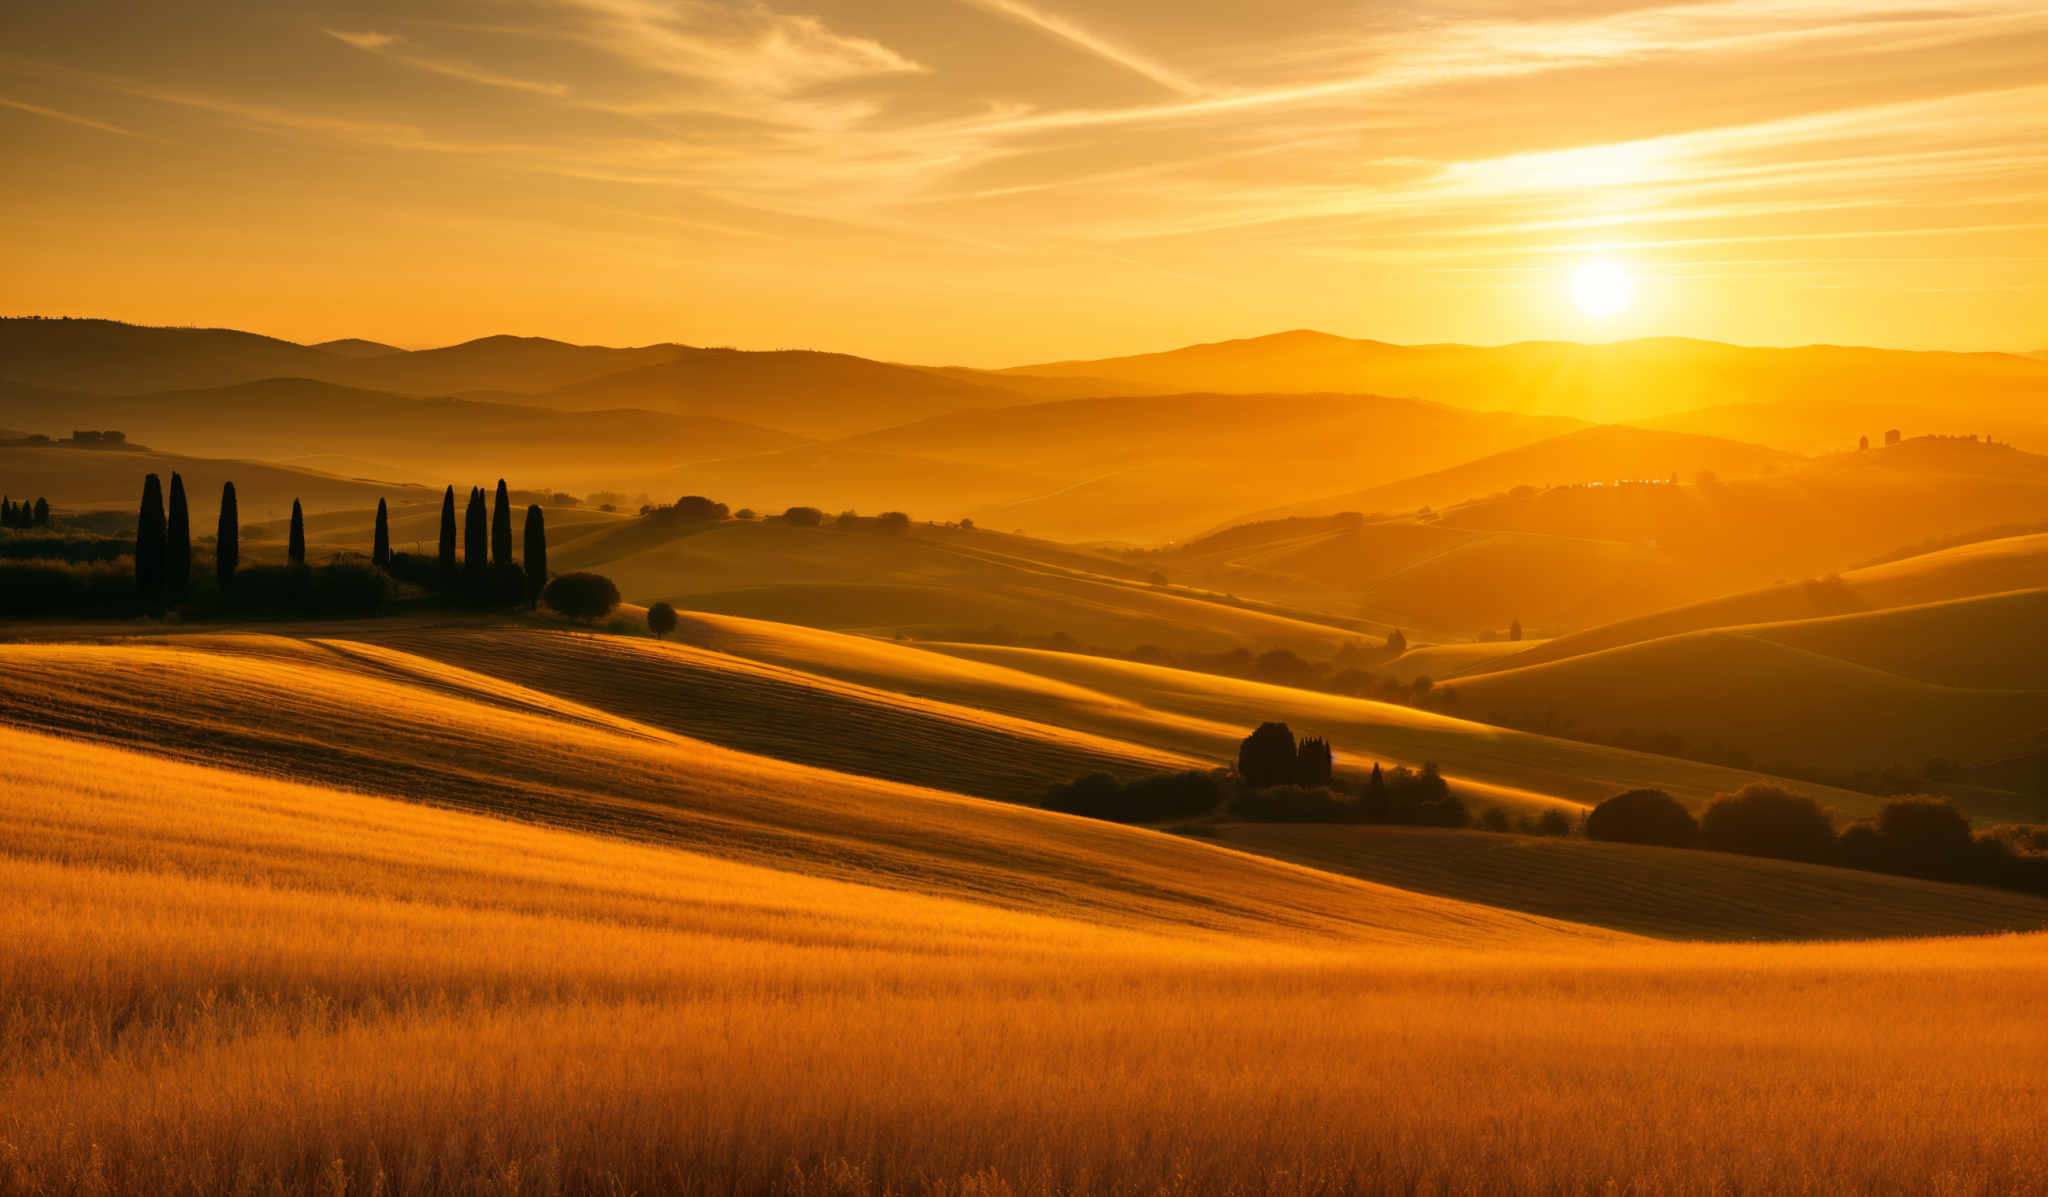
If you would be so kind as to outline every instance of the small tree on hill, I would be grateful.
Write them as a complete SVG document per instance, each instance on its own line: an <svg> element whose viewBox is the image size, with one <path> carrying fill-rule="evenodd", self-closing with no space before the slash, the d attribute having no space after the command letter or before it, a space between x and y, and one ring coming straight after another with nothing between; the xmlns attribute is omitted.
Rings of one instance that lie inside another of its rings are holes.
<svg viewBox="0 0 2048 1197"><path fill-rule="evenodd" d="M1926 796L1909 796L1888 801L1876 824L1881 841L1879 856L1881 866L1888 871L1933 878L1953 877L1964 871L1975 843L1968 819L1950 800Z"/></svg>
<svg viewBox="0 0 2048 1197"><path fill-rule="evenodd" d="M1721 851L1805 861L1824 861L1833 851L1835 840L1833 825L1825 812L1812 799L1772 786L1751 783L1732 795L1719 796L1708 806L1700 821L1702 845Z"/></svg>
<svg viewBox="0 0 2048 1197"><path fill-rule="evenodd" d="M493 565L512 564L512 539L510 505L507 484L501 477L497 484L491 524L491 561Z"/></svg>
<svg viewBox="0 0 2048 1197"><path fill-rule="evenodd" d="M1301 787L1328 787L1333 781L1333 754L1325 739L1318 737L1311 737L1302 739L1298 748L1294 782Z"/></svg>
<svg viewBox="0 0 2048 1197"><path fill-rule="evenodd" d="M527 511L523 529L524 569L527 591L527 601L530 606L537 606L548 580L547 545L543 509L538 505L530 505Z"/></svg>
<svg viewBox="0 0 2048 1197"><path fill-rule="evenodd" d="M1398 627L1388 637L1386 641L1386 649L1390 655L1398 655L1407 652L1408 642L1404 634Z"/></svg>
<svg viewBox="0 0 2048 1197"><path fill-rule="evenodd" d="M189 590L191 567L191 545L189 515L186 492L181 475L173 471L169 495L165 548L165 572L167 593L172 600L182 600Z"/></svg>
<svg viewBox="0 0 2048 1197"><path fill-rule="evenodd" d="M664 639L667 634L675 629L678 623L677 612L671 604L665 601L659 601L648 608L647 619L650 630L660 639Z"/></svg>
<svg viewBox="0 0 2048 1197"><path fill-rule="evenodd" d="M674 517L694 522L711 522L722 521L728 518L729 512L727 505L700 495L692 495L679 498L670 510Z"/></svg>
<svg viewBox="0 0 2048 1197"><path fill-rule="evenodd" d="M1698 822L1685 807L1663 791L1654 789L1637 789L1603 800L1586 818L1586 836L1595 840L1689 848L1699 836Z"/></svg>
<svg viewBox="0 0 2048 1197"><path fill-rule="evenodd" d="M139 591L147 600L161 597L164 583L166 525L160 478L156 473L146 475L138 522L135 572Z"/></svg>
<svg viewBox="0 0 2048 1197"><path fill-rule="evenodd" d="M32 521L34 526L47 527L50 522L50 508L46 498L39 496L34 505Z"/></svg>
<svg viewBox="0 0 2048 1197"><path fill-rule="evenodd" d="M1522 626L1518 620L1513 620L1510 625L1508 639L1517 642L1523 640L1523 630Z"/></svg>
<svg viewBox="0 0 2048 1197"><path fill-rule="evenodd" d="M585 572L576 572L558 576L548 583L543 593L544 600L550 608L565 616L588 623L609 614L619 603L620 597L615 585L606 576Z"/></svg>
<svg viewBox="0 0 2048 1197"><path fill-rule="evenodd" d="M899 511L889 511L881 514L876 521L878 529L884 532L901 534L908 531L910 524L910 518L906 513Z"/></svg>
<svg viewBox="0 0 2048 1197"><path fill-rule="evenodd" d="M1238 774L1247 785L1256 789L1289 784L1294 778L1297 762L1297 752L1294 738L1287 724L1269 721L1262 724L1241 743L1238 759Z"/></svg>
<svg viewBox="0 0 2048 1197"><path fill-rule="evenodd" d="M457 534L452 483L446 488L440 521L438 553L438 570L442 586L452 585L456 570Z"/></svg>
<svg viewBox="0 0 2048 1197"><path fill-rule="evenodd" d="M224 593L230 587L239 563L239 524L236 492L232 480L223 483L216 535L216 574L218 584Z"/></svg>
<svg viewBox="0 0 2048 1197"><path fill-rule="evenodd" d="M380 496L376 512L373 533L373 541L372 564L380 568L387 568L390 563L390 545L387 501Z"/></svg>
<svg viewBox="0 0 2048 1197"><path fill-rule="evenodd" d="M818 527L823 523L824 514L819 508L807 506L794 506L787 509L782 516L783 522L791 526L804 527Z"/></svg>
<svg viewBox="0 0 2048 1197"><path fill-rule="evenodd" d="M303 511L299 500L294 499L290 521L288 544L288 564L295 566L304 566L306 557L306 546Z"/></svg>

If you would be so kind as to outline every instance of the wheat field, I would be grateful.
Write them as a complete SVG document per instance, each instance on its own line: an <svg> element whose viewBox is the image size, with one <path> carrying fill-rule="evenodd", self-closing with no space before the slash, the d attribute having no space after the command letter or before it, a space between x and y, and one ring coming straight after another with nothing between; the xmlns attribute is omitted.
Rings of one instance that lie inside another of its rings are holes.
<svg viewBox="0 0 2048 1197"><path fill-rule="evenodd" d="M2037 1191L2044 936L1797 946L1674 945L1332 878L1333 895L1364 914L1300 927L1284 871L1242 878L1244 914L1227 929L1123 914L1049 890L1027 907L814 876L815 861L775 869L188 764L18 730L0 730L0 888L0 1191L14 1193L1133 1193Z"/></svg>

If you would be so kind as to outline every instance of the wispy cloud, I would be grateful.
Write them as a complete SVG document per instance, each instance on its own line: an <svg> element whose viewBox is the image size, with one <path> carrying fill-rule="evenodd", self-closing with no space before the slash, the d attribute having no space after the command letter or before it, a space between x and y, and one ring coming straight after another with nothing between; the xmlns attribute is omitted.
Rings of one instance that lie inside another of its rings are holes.
<svg viewBox="0 0 2048 1197"><path fill-rule="evenodd" d="M0 106L38 116L129 138L144 138L144 135L112 123L6 97L0 95Z"/></svg>
<svg viewBox="0 0 2048 1197"><path fill-rule="evenodd" d="M328 35L354 47L404 65L479 85L554 97L566 96L571 90L564 84L526 79L500 73L460 60L436 57L406 51L404 39L396 35L374 32L354 33L327 29Z"/></svg>
<svg viewBox="0 0 2048 1197"><path fill-rule="evenodd" d="M1202 95L1207 89L1173 69L1103 38L1065 17L1017 0L964 0L971 6L1002 15L1039 30L1067 44L1170 90L1188 96Z"/></svg>

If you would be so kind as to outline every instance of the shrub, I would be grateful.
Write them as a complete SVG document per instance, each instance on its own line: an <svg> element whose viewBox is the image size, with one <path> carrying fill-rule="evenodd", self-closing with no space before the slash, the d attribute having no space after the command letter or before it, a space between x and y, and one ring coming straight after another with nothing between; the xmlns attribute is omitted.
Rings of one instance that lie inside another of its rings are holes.
<svg viewBox="0 0 2048 1197"><path fill-rule="evenodd" d="M906 513L899 511L887 511L875 518L878 530L888 533L899 534L907 532L910 525L910 518Z"/></svg>
<svg viewBox="0 0 2048 1197"><path fill-rule="evenodd" d="M1586 818L1587 838L1606 841L1688 848L1700 834L1697 821L1685 807L1663 791L1654 789L1637 789L1602 801Z"/></svg>
<svg viewBox="0 0 2048 1197"><path fill-rule="evenodd" d="M95 614L126 614L142 610L131 564L124 561L71 562L33 559L29 560L0 560L0 614L15 616Z"/></svg>
<svg viewBox="0 0 2048 1197"><path fill-rule="evenodd" d="M1512 824L1506 811L1498 807L1489 807L1480 815L1476 825L1482 830L1505 833L1512 830Z"/></svg>
<svg viewBox="0 0 2048 1197"><path fill-rule="evenodd" d="M671 604L665 601L659 601L649 607L647 614L648 627L660 640L676 628L678 621L676 610Z"/></svg>
<svg viewBox="0 0 2048 1197"><path fill-rule="evenodd" d="M616 587L608 577L590 572L576 572L557 576L549 582L543 593L543 599L550 608L568 617L589 623L610 613L621 601Z"/></svg>
<svg viewBox="0 0 2048 1197"><path fill-rule="evenodd" d="M1970 862L1974 841L1967 817L1945 798L1914 796L1890 800L1881 811L1876 827L1881 841L1881 866L1888 871L1935 878L1963 875Z"/></svg>
<svg viewBox="0 0 2048 1197"><path fill-rule="evenodd" d="M352 617L373 615L385 608L391 597L388 575L361 561L347 561L316 568L299 565L244 566L236 571L231 584L220 596L221 609L231 614L251 615Z"/></svg>
<svg viewBox="0 0 2048 1197"><path fill-rule="evenodd" d="M1293 781L1297 765L1297 752L1294 738L1287 724L1269 721L1262 724L1241 743L1237 766L1238 773L1248 787L1259 789L1287 784Z"/></svg>
<svg viewBox="0 0 2048 1197"><path fill-rule="evenodd" d="M726 504L714 501L702 496L693 495L679 498L671 509L675 517L692 521L721 521L728 518L729 510Z"/></svg>
<svg viewBox="0 0 2048 1197"><path fill-rule="evenodd" d="M1522 823L1522 830L1527 834L1554 837L1566 837L1572 834L1573 824L1571 816L1561 809L1553 807L1544 810L1532 818L1525 817Z"/></svg>
<svg viewBox="0 0 2048 1197"><path fill-rule="evenodd" d="M1221 799L1222 788L1215 773L1189 772L1149 776L1121 785L1107 774L1097 773L1051 789L1046 802L1047 809L1119 822L1149 822L1207 814L1215 810Z"/></svg>
<svg viewBox="0 0 2048 1197"><path fill-rule="evenodd" d="M1828 815L1810 798L1792 794L1774 786L1751 784L1733 794L1716 797L1700 819L1700 839L1703 846L1720 851L1804 861L1826 860L1835 848L1834 829Z"/></svg>
<svg viewBox="0 0 2048 1197"><path fill-rule="evenodd" d="M820 527L825 516L819 508L807 506L794 506L787 509L782 516L783 522L792 526L805 527Z"/></svg>
<svg viewBox="0 0 2048 1197"><path fill-rule="evenodd" d="M1346 796L1326 787L1309 788L1290 785L1281 785L1241 792L1230 802L1229 811L1232 817L1246 821L1269 822L1342 822L1357 821L1358 805Z"/></svg>

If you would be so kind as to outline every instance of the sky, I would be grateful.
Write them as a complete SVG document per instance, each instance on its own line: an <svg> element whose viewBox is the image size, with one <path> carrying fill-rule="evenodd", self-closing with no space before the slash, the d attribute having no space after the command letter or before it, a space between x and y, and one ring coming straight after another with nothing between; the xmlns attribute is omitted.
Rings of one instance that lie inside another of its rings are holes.
<svg viewBox="0 0 2048 1197"><path fill-rule="evenodd" d="M304 341L359 335L412 348L504 332L588 342L822 348L917 362L992 365L1127 353L1302 327L1405 343L1689 335L1756 344L1852 343L1921 348L2048 350L2048 7L2037 0L1757 0L1655 5L1600 0L1338 3L1333 0L329 0L68 3L0 5L0 311L238 327Z"/></svg>

